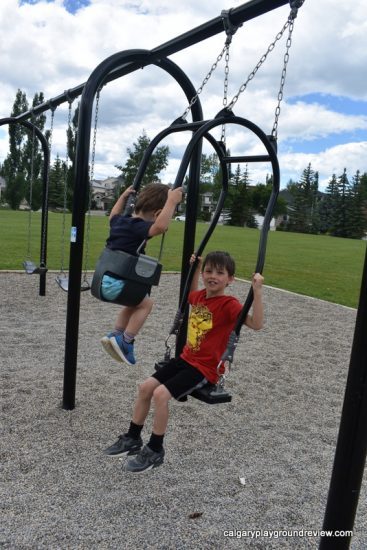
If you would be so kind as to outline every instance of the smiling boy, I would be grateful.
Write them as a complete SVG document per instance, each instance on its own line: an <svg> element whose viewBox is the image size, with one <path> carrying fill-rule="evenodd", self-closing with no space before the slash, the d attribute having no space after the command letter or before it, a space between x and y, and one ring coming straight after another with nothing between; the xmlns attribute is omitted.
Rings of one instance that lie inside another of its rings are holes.
<svg viewBox="0 0 367 550"><path fill-rule="evenodd" d="M135 455L124 464L123 470L136 473L157 467L163 463L164 455L163 441L167 426L169 413L168 404L172 397L178 400L209 383L217 383L218 379L217 367L226 348L229 336L234 327L242 306L236 298L225 294L226 287L234 280L235 262L227 252L210 252L203 261L199 257L197 268L194 275L188 300L191 307L188 328L188 338L180 357L175 358L144 381L139 387L132 418L128 432L120 436L116 442L104 451L108 456ZM263 315L262 294L263 276L257 272L252 279L253 296L252 315L247 315L245 323L250 329L259 330L263 325ZM152 400L154 404L153 428L148 444L143 447L141 435L145 420L149 412ZM197 291L201 265L201 271L204 288ZM191 262L196 259L193 255Z"/></svg>

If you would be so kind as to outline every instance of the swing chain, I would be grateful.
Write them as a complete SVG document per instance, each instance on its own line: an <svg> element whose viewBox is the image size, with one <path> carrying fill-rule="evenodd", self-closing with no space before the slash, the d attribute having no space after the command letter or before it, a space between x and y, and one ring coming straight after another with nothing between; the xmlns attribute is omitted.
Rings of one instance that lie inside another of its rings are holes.
<svg viewBox="0 0 367 550"><path fill-rule="evenodd" d="M271 43L254 68L248 76L246 81L241 85L238 91L232 99L228 106L228 110L232 110L239 97L246 89L248 84L254 77L267 58L269 53L274 49L276 44L282 37L285 31L289 25L289 21L287 20L282 29L277 34L273 42Z"/></svg>
<svg viewBox="0 0 367 550"><path fill-rule="evenodd" d="M61 274L65 273L64 272L65 252L66 219L67 197L67 180L69 169L69 165L68 142L71 126L72 110L72 106L73 100L67 95L68 101L68 108L67 131L67 137L65 157L64 172L64 183L63 206L62 234L61 257Z"/></svg>
<svg viewBox="0 0 367 550"><path fill-rule="evenodd" d="M186 109L182 115L182 118L185 120L191 108L197 100L204 87L209 80L213 73L217 67L218 64L221 60L227 48L227 47L226 43L225 45L219 55L218 55L216 60L211 67L209 71L205 77L202 83L196 91L196 93L192 98L189 104Z"/></svg>
<svg viewBox="0 0 367 550"><path fill-rule="evenodd" d="M291 7L291 11L288 18L288 35L286 43L286 49L283 60L283 66L281 75L280 86L277 99L278 101L275 111L275 117L271 135L274 140L277 140L277 135L279 118L281 109L280 107L283 99L283 94L286 77L287 68L289 60L289 54L292 43L292 35L294 28L294 20L297 16L299 7L301 7L304 1L305 0L294 0L290 2Z"/></svg>
<svg viewBox="0 0 367 550"><path fill-rule="evenodd" d="M89 184L88 207L87 225L86 238L85 259L84 268L84 273L83 282L88 285L87 277L87 273L89 261L89 251L90 229L91 208L92 192L92 181L94 176L95 158L96 149L97 131L98 122L99 106L100 94L101 88L98 88L96 96L96 100L94 122L93 138L92 145L92 150L90 170L89 177Z"/></svg>
<svg viewBox="0 0 367 550"><path fill-rule="evenodd" d="M29 177L30 181L29 186L29 204L28 227L28 235L27 254L27 258L30 259L31 255L31 241L32 219L31 213L32 211L33 191L34 169L35 142L35 126L34 113L32 109L32 114L31 118L33 126L32 128L31 157L30 175Z"/></svg>
<svg viewBox="0 0 367 550"><path fill-rule="evenodd" d="M264 63L271 51L273 51L277 43L283 36L287 28L289 27L289 33L287 43L287 50L285 56L284 55L285 68L283 67L281 87L278 97L278 101L280 95L282 96L287 63L289 58L289 48L291 44L291 37L293 30L294 20L297 16L298 8L302 6L305 0L291 0L290 3L291 7L291 11L286 22L270 44L265 52L260 59L257 64L248 76L246 81L241 85L237 93L233 98L228 106L228 110L232 110L239 97L245 90L248 84L254 77L257 72ZM280 108L276 110L280 112ZM279 100L278 107L281 100ZM276 134L276 127L275 129L275 136Z"/></svg>
<svg viewBox="0 0 367 550"><path fill-rule="evenodd" d="M209 71L205 77L203 81L192 98L189 104L184 112L181 117L182 119L186 120L187 116L190 111L191 107L194 105L202 91L216 69L219 63L225 54L226 66L226 71L227 81L225 78L225 93L227 92L228 80L228 75L229 47L232 40L232 37L240 26L242 26L242 23L237 26L233 25L230 20L229 17L231 10L223 10L221 14L223 23L224 29L226 33L226 40L223 48L212 65Z"/></svg>
<svg viewBox="0 0 367 550"><path fill-rule="evenodd" d="M230 41L228 41L228 36L227 39L226 43L225 62L224 78L223 99L223 106L224 110L227 106L228 100L228 88L229 66L229 49L232 37L230 37ZM222 125L221 136L221 140L225 145L226 141L226 125L224 124Z"/></svg>
<svg viewBox="0 0 367 550"><path fill-rule="evenodd" d="M51 164L52 160L51 157L52 149L52 145L54 125L54 118L56 109L56 105L49 101L51 112L51 117L49 133L48 141L49 155L49 163L47 173L47 181L44 201L48 206L48 201L50 178ZM40 267L46 267L45 262L43 261L46 255L46 238L47 224L44 224L43 233L41 242L42 242L41 256L42 260L40 263Z"/></svg>

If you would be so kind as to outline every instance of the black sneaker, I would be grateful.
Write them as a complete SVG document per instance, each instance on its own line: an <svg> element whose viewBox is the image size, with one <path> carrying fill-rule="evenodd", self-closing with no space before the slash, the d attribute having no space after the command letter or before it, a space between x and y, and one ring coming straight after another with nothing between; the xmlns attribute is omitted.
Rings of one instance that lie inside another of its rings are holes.
<svg viewBox="0 0 367 550"><path fill-rule="evenodd" d="M149 448L146 444L141 450L134 458L130 459L123 465L123 469L129 472L138 473L150 470L159 466L163 463L165 452L163 448L160 452L156 452Z"/></svg>
<svg viewBox="0 0 367 550"><path fill-rule="evenodd" d="M139 452L143 444L142 438L134 439L126 435L120 435L118 439L114 444L107 448L103 451L105 455L116 457L126 454L131 455L135 454Z"/></svg>

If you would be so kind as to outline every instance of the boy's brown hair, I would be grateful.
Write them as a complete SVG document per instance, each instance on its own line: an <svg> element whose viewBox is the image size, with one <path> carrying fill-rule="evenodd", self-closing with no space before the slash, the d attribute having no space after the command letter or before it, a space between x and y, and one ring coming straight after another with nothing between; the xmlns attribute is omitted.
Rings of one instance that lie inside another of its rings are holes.
<svg viewBox="0 0 367 550"><path fill-rule="evenodd" d="M235 272L235 260L231 257L229 253L221 251L215 251L207 254L203 262L202 267L203 272L206 265L210 265L216 268L225 268L227 271L230 277L234 276Z"/></svg>
<svg viewBox="0 0 367 550"><path fill-rule="evenodd" d="M135 206L135 213L144 213L153 212L159 210L163 208L166 202L168 194L169 186L159 183L152 183L154 184L149 184L145 187L142 190L139 194Z"/></svg>

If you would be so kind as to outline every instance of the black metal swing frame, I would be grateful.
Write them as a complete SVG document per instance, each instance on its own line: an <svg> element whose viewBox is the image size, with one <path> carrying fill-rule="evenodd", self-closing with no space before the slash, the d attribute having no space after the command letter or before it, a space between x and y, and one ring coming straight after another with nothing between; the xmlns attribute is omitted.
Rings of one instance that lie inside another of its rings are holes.
<svg viewBox="0 0 367 550"><path fill-rule="evenodd" d="M196 257L201 255L215 227L221 212L228 189L228 164L242 162L270 162L272 167L272 190L266 210L260 235L258 253L255 272L262 273L264 266L268 233L280 186L280 174L275 142L272 136L268 136L254 123L243 118L235 116L231 111L224 109L213 119L199 125L189 143L184 154L175 180L174 187L179 187L182 183L195 148L202 138L209 135L211 130L220 125L233 124L246 128L255 134L266 149L267 155L252 155L231 157L223 153L223 147L216 148L222 168L222 184L224 188L211 224L198 248L195 253ZM216 385L208 384L199 389L194 390L190 395L199 400L209 404L226 403L231 401L232 397L224 386L224 376L220 376L219 381ZM166 341L166 353L163 361L156 363L156 369L160 368L169 360L170 350L167 341L170 335L178 336L187 304L187 300L192 280L196 267L196 262L191 267L187 277L179 308L176 314L174 322ZM232 363L235 348L237 344L242 326L250 309L253 299L252 287L249 292L235 327L229 339L228 345L221 360Z"/></svg>
<svg viewBox="0 0 367 550"><path fill-rule="evenodd" d="M79 125L79 136L76 154L77 170L75 177L75 190L72 219L77 237L70 250L70 286L68 297L64 376L63 408L67 410L75 409L76 376L80 302L80 285L82 262L84 214L83 207L87 193L89 145L91 118L91 105L98 86L137 70L146 65L153 64L160 66L175 78L189 99L194 96L195 90L186 76L174 64L170 66L166 57L223 31L223 18L218 16L210 21L142 55L142 50L129 50L110 57L100 64L93 72L88 81L31 110L16 117L13 122L24 121L32 116L49 110L52 104L64 103L70 97L77 97L82 94ZM367 326L367 258L366 254L361 285L361 289L347 383L331 482L323 526L324 531L343 530L349 534L353 528L367 453L367 434L365 428L367 420L367 349L364 343ZM288 0L252 0L230 11L230 21L237 26L244 22L288 4ZM197 185L188 199L190 204L185 231L182 270L181 292L186 278L188 261L194 246L194 236L191 229L197 204ZM336 550L349 548L351 534L339 537L321 537L320 549ZM198 100L191 108L194 120L202 119L200 104ZM198 176L198 163L200 151L198 147L192 167L192 176ZM177 345L183 345L184 336L181 331ZM43 209L43 222L47 220L47 208ZM45 274L41 274L40 280L45 282ZM0 119L0 125L4 124L6 119Z"/></svg>
<svg viewBox="0 0 367 550"><path fill-rule="evenodd" d="M39 141L41 145L43 154L42 185L42 200L41 231L40 260L38 265L30 259L24 261L23 265L27 274L36 274L40 275L39 286L39 296L45 296L46 290L47 255L48 210L48 191L50 160L50 153L48 143L46 138L37 126L31 121L17 117L7 117L0 119L0 126L5 125L20 124L32 132ZM34 109L29 114L30 117L34 115Z"/></svg>

